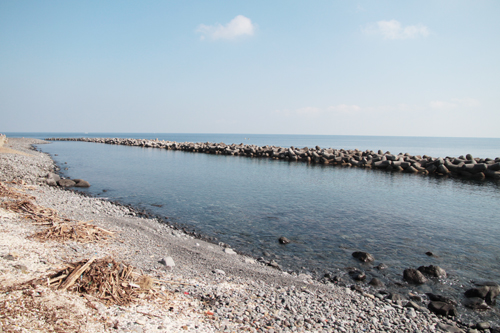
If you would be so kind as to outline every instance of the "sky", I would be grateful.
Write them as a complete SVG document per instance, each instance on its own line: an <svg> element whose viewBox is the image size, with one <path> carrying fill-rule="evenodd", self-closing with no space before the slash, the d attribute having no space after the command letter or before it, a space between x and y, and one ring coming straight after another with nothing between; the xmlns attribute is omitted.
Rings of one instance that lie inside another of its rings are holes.
<svg viewBox="0 0 500 333"><path fill-rule="evenodd" d="M460 137L500 137L500 0L461 0L271 1L47 1L0 1L0 132L111 132L301 134Z"/></svg>

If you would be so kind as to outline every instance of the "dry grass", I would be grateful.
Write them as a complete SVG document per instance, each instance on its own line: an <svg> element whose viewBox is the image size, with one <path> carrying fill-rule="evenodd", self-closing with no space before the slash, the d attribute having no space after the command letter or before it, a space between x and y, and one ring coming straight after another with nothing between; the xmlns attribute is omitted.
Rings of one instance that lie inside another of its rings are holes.
<svg viewBox="0 0 500 333"><path fill-rule="evenodd" d="M7 200L0 203L0 207L11 212L17 213L28 219L32 220L35 225L47 225L48 228L33 235L32 238L41 241L56 240L54 241L65 242L69 240L85 243L102 241L114 236L114 233L86 222L80 222L60 217L57 211L53 209L40 206L33 203L35 197L25 194L21 190L9 187L0 182L0 196Z"/></svg>
<svg viewBox="0 0 500 333"><path fill-rule="evenodd" d="M86 222L79 222L75 223L61 223L52 225L46 229L35 234L30 237L39 241L43 242L51 240L58 241L58 242L75 241L82 243L86 243L103 241L109 239L110 237L114 237L114 233Z"/></svg>

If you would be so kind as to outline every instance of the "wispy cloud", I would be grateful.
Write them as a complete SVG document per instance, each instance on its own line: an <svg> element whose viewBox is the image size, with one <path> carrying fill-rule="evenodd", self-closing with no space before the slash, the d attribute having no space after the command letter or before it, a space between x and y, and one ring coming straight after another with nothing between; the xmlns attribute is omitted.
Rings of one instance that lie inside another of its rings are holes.
<svg viewBox="0 0 500 333"><path fill-rule="evenodd" d="M336 106L331 106L327 109L330 111L338 112L343 113L352 113L359 112L361 109L361 107L357 105L351 105L341 104Z"/></svg>
<svg viewBox="0 0 500 333"><path fill-rule="evenodd" d="M295 112L300 115L310 115L314 116L318 115L323 111L319 108L313 107L306 107L298 109Z"/></svg>
<svg viewBox="0 0 500 333"><path fill-rule="evenodd" d="M373 24L370 24L363 29L364 34L377 35L381 35L385 39L389 39L393 40L398 39L408 39L420 37L427 37L430 33L429 28L421 24L405 26L403 27L399 21L395 20L388 21L379 21Z"/></svg>
<svg viewBox="0 0 500 333"><path fill-rule="evenodd" d="M241 36L248 35L253 35L255 30L255 26L250 19L242 15L238 15L228 23L225 25L218 24L212 25L206 25L202 24L197 28L196 32L200 33L201 35L200 39L210 38L214 40L221 39L227 39L231 40Z"/></svg>
<svg viewBox="0 0 500 333"><path fill-rule="evenodd" d="M436 110L445 111L460 108L466 107L467 108L474 108L480 106L480 102L474 99L470 98L467 98L463 99L452 99L449 101L440 101L442 100L431 101L429 104L430 108Z"/></svg>

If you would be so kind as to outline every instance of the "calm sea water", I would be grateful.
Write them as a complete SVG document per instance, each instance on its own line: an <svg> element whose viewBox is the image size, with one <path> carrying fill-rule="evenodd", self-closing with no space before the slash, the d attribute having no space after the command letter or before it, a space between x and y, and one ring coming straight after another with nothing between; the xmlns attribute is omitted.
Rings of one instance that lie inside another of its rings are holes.
<svg viewBox="0 0 500 333"><path fill-rule="evenodd" d="M379 277L389 285L402 280L402 273L405 268L423 265L439 265L449 273L449 279L417 287L420 292L433 291L460 297L470 280L489 280L500 282L500 184L495 182L479 182L412 175L260 159L78 142L54 142L38 147L49 154L63 167L67 167L66 176L86 179L92 184L88 192L142 208L229 244L234 248L257 257L266 256L279 262L285 270L305 271L321 276L326 270L345 275L346 267L359 267L370 270L369 275ZM456 156L468 153L483 157L500 157L500 139L410 138L380 137L304 136L209 135L167 134L104 134L92 135L102 137L132 137L197 142L255 143L259 145L310 146L369 149L437 156ZM374 254L377 263L383 262L390 267L386 272L380 272L359 264L350 256L356 249ZM279 236L285 236L293 242L285 246L278 243ZM60 134L31 134L32 137L69 136ZM425 256L426 251L436 253L435 257Z"/></svg>

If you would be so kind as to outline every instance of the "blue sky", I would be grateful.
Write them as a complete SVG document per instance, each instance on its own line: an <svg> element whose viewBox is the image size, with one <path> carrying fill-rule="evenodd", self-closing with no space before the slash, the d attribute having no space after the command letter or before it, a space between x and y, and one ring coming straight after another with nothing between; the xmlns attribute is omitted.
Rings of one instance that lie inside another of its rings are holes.
<svg viewBox="0 0 500 333"><path fill-rule="evenodd" d="M0 132L30 131L41 132L128 132L302 134L425 136L500 137L500 1L423 0L417 1L342 1L0 1Z"/></svg>

